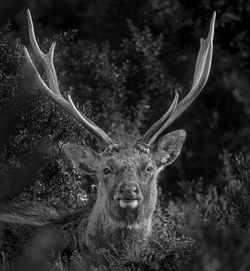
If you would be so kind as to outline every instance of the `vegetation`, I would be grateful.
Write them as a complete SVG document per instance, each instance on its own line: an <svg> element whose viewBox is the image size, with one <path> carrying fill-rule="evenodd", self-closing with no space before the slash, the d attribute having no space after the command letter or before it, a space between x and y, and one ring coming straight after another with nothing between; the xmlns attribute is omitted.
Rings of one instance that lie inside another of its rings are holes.
<svg viewBox="0 0 250 271"><path fill-rule="evenodd" d="M154 231L147 249L138 249L127 252L127 258L118 263L108 251L103 250L98 252L106 258L110 265L109 270L249 270L250 177L249 138L250 101L249 86L249 19L250 6L248 1L223 0L213 3L207 0L196 2L149 0L145 1L129 0L115 1L111 0L97 1L45 1L20 1L15 12L11 11L6 19L11 18L11 24L6 26L3 21L0 37L0 199L2 204L11 208L24 208L39 204L56 213L64 213L86 205L95 190L95 180L79 174L62 154L61 147L64 143L75 142L99 148L93 138L37 91L33 79L29 76L23 56L22 45L28 43L25 8L31 8L37 32L42 48L47 49L52 39L57 41L55 63L63 95L71 93L78 108L116 138L129 143L146 130L164 111L172 99L174 90L178 89L185 94L190 84L200 37L204 37L213 11L217 10L217 21L215 33L215 48L211 74L208 84L196 103L172 128L184 128L189 135L180 158L162 174L159 184L159 205L156 215ZM46 246L37 248L37 254L31 257L30 267L24 264L27 255L18 263L21 270L81 270L82 266L90 270L91 259L75 250L68 265L65 254L55 255L56 263L45 263L46 253L53 245L49 241L54 233L48 232L40 237L48 241ZM7 255L2 252L2 269L8 271L11 267ZM106 267L94 268L104 271ZM9 11L8 4L2 7Z"/></svg>

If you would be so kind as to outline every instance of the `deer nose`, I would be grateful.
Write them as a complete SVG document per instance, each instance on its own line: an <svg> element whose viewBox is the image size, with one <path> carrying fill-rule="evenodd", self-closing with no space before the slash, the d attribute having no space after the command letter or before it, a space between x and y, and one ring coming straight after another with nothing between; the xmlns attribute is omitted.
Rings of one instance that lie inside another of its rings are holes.
<svg viewBox="0 0 250 271"><path fill-rule="evenodd" d="M121 185L119 191L121 197L125 199L133 199L137 198L137 197L139 194L139 189L138 185L132 183L128 184L129 183L125 183Z"/></svg>

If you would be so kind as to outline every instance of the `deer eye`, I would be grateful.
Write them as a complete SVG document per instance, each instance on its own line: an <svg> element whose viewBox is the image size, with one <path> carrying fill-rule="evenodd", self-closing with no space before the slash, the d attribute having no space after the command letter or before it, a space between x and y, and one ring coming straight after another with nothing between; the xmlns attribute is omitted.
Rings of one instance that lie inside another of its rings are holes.
<svg viewBox="0 0 250 271"><path fill-rule="evenodd" d="M155 169L154 168L153 166L149 166L146 168L146 172L151 172Z"/></svg>
<svg viewBox="0 0 250 271"><path fill-rule="evenodd" d="M111 171L110 169L106 167L106 168L103 169L103 173L106 175L112 172Z"/></svg>

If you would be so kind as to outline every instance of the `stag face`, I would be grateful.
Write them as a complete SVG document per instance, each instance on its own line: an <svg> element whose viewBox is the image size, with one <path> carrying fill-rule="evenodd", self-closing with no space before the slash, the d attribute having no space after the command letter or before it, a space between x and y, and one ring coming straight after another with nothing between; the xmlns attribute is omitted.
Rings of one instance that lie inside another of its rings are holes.
<svg viewBox="0 0 250 271"><path fill-rule="evenodd" d="M102 159L99 172L97 174L99 181L99 186L98 191L107 212L110 217L114 220L131 224L135 222L139 222L147 217L151 214L151 210L155 208L157 193L156 184L157 168L154 160L151 154L143 153L135 148L125 148L121 147L121 148Z"/></svg>
<svg viewBox="0 0 250 271"><path fill-rule="evenodd" d="M86 174L95 174L99 182L98 189L97 203L112 220L128 224L139 223L151 217L155 209L157 198L157 184L156 180L159 173L165 166L173 162L178 156L181 150L186 134L182 129L168 134L158 140L158 143L150 150L143 150L143 148L131 147L126 147L118 144L115 148L109 149L99 154L90 149L79 146L75 144L68 144L64 146L64 151L68 157L72 160L74 165Z"/></svg>

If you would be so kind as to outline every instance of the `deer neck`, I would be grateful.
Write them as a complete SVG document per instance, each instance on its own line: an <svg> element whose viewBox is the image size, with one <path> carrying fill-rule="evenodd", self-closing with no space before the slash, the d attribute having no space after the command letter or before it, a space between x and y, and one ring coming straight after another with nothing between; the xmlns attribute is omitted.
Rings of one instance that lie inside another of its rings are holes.
<svg viewBox="0 0 250 271"><path fill-rule="evenodd" d="M153 210L146 218L132 224L128 224L124 222L113 220L106 211L104 204L100 204L101 201L97 199L86 224L86 220L81 222L86 226L80 225L80 232L82 243L90 250L91 254L95 254L99 248L114 248L120 250L127 248L127 243L133 244L133 246L141 246L147 243L147 240L151 232L152 219L153 215ZM131 240L133 242L128 242Z"/></svg>

